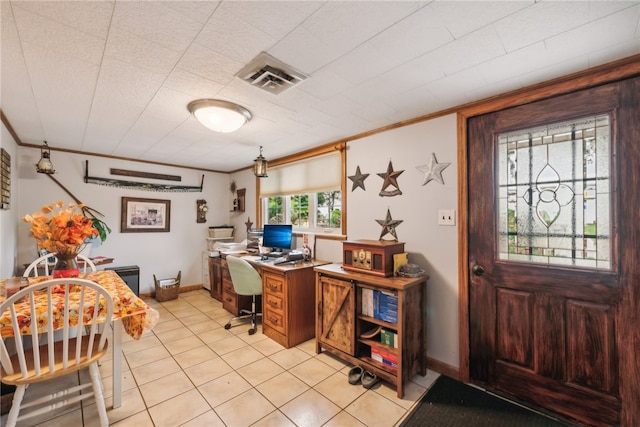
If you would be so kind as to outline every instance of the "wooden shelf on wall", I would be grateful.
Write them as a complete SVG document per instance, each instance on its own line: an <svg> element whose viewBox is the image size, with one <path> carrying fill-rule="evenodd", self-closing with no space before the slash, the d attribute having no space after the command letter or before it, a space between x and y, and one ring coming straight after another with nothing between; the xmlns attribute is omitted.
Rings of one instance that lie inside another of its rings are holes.
<svg viewBox="0 0 640 427"><path fill-rule="evenodd" d="M123 188L136 189L149 191L170 192L202 192L204 177L204 173L202 176L200 186L192 186L168 184L159 184L139 182L115 179L111 178L93 177L89 176L88 171L88 159L86 162L84 182L89 183L107 186Z"/></svg>
<svg viewBox="0 0 640 427"><path fill-rule="evenodd" d="M234 209L231 210L231 212L244 212L245 210L246 188L241 188L243 189L238 189L236 192L236 202L238 202L234 204Z"/></svg>

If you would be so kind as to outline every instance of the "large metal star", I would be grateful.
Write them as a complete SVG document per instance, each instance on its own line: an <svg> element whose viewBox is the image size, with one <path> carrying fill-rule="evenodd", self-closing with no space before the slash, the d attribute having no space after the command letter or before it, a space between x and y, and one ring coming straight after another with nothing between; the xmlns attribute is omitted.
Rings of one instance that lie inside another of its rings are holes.
<svg viewBox="0 0 640 427"><path fill-rule="evenodd" d="M387 234L391 234L396 242L398 239L396 233L396 227L404 221L402 220L393 220L390 213L388 208L385 220L375 220L383 227L380 235L379 240L383 240L383 237Z"/></svg>
<svg viewBox="0 0 640 427"><path fill-rule="evenodd" d="M360 187L365 191L366 191L364 183L364 180L370 175L368 174L362 174L358 165L356 171L355 175L349 176L348 177L353 183L352 188L352 192L359 187Z"/></svg>
<svg viewBox="0 0 640 427"><path fill-rule="evenodd" d="M249 232L253 224L253 221L252 223L249 216L247 222L245 222L246 230L248 232Z"/></svg>
<svg viewBox="0 0 640 427"><path fill-rule="evenodd" d="M418 170L424 173L424 179L422 184L423 186L432 180L435 180L439 182L444 185L444 181L442 175L442 171L452 163L438 163L436 159L435 153L432 153L431 159L429 161L426 165L416 167Z"/></svg>
<svg viewBox="0 0 640 427"><path fill-rule="evenodd" d="M379 194L381 196L392 196L401 195L402 191L398 188L397 177L404 172L404 170L398 171L393 170L392 162L390 160L386 173L378 173L377 175L384 179L383 185L381 190ZM396 188L395 190L387 191L386 190L389 186L393 186Z"/></svg>

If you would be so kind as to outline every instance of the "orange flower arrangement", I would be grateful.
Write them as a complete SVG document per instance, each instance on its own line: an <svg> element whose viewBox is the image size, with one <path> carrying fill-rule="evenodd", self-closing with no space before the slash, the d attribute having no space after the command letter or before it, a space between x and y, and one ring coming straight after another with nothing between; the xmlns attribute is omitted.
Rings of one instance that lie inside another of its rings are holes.
<svg viewBox="0 0 640 427"><path fill-rule="evenodd" d="M36 240L39 248L45 249L51 253L64 254L78 253L85 244L86 240L95 236L99 236L99 231L95 228L92 220L83 214L84 204L70 203L65 209L63 201L59 201L54 204L43 206L42 210L31 215L25 215L22 220L32 224L30 231Z"/></svg>

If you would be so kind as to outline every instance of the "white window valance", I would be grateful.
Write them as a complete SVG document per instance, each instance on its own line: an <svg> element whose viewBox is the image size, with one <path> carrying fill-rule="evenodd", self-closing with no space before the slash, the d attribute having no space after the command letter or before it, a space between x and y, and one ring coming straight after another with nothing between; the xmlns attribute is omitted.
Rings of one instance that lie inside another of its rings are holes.
<svg viewBox="0 0 640 427"><path fill-rule="evenodd" d="M293 162L268 168L268 177L260 179L260 192L259 197L282 196L295 194L316 193L324 191L339 190L341 186L342 173L341 166L341 153L337 151L311 157Z"/></svg>

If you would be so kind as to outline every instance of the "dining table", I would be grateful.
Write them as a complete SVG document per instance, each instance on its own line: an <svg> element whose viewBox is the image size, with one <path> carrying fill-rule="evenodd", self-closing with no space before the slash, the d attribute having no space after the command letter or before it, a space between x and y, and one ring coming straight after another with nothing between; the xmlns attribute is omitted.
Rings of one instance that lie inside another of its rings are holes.
<svg viewBox="0 0 640 427"><path fill-rule="evenodd" d="M160 316L158 311L149 305L132 291L121 277L113 270L100 270L80 274L81 278L93 281L105 288L113 300L112 331L112 339L110 344L112 349L113 385L113 408L119 408L122 403L122 343L123 331L134 339L139 340L145 332L151 331L158 321ZM11 325L11 319L8 313L0 313L0 330L2 337L14 335ZM25 320L20 330L24 333L29 333L31 329L30 320L30 308L29 303L19 304L25 315ZM27 277L27 286L51 279L51 276ZM84 308L89 312L93 311L93 302L88 297ZM0 291L4 290L7 279L0 280ZM53 293L53 298L64 298L64 293ZM0 296L0 303L5 300L5 296ZM0 292L0 295L6 295L6 292Z"/></svg>

